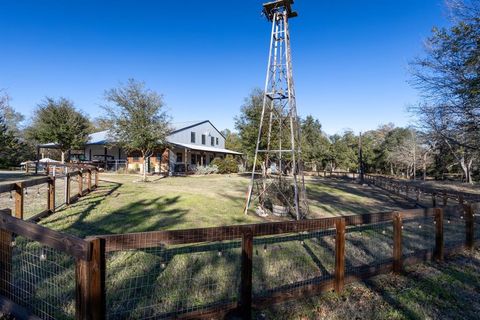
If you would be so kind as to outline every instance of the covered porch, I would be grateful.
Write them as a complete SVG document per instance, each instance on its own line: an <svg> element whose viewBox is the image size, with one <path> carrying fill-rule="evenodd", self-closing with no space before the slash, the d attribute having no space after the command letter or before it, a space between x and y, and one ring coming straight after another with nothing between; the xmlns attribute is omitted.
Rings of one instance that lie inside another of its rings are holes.
<svg viewBox="0 0 480 320"><path fill-rule="evenodd" d="M232 150L191 144L176 143L171 146L170 150L171 154L170 161L171 172L176 173L185 173L194 172L198 166L208 166L216 158L224 158L228 155L232 156L236 159L240 159L243 154Z"/></svg>

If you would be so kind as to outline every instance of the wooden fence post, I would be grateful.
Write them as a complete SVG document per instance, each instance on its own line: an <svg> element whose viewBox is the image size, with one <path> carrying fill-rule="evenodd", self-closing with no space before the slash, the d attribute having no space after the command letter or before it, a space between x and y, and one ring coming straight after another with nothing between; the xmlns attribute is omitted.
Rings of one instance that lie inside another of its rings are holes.
<svg viewBox="0 0 480 320"><path fill-rule="evenodd" d="M47 199L48 210L51 212L49 213L54 213L55 211L55 184L56 180L55 177L50 177L50 179L48 182L48 197L47 195L48 201Z"/></svg>
<svg viewBox="0 0 480 320"><path fill-rule="evenodd" d="M465 204L464 203L464 199L462 194L460 194L458 198L460 206L461 205Z"/></svg>
<svg viewBox="0 0 480 320"><path fill-rule="evenodd" d="M68 206L71 202L71 195L70 197L71 190L70 186L71 176L70 176L67 171L66 175L65 190L65 201Z"/></svg>
<svg viewBox="0 0 480 320"><path fill-rule="evenodd" d="M96 238L89 240L91 247L91 255L90 260L76 259L76 320L102 320L106 318L105 280L105 239Z"/></svg>
<svg viewBox="0 0 480 320"><path fill-rule="evenodd" d="M400 273L402 270L402 220L400 212L395 212L393 219L393 271L396 273Z"/></svg>
<svg viewBox="0 0 480 320"><path fill-rule="evenodd" d="M241 272L241 289L240 306L240 310L242 315L242 319L251 319L252 303L252 288L253 248L253 232L251 228L245 228L242 237L242 249Z"/></svg>
<svg viewBox="0 0 480 320"><path fill-rule="evenodd" d="M21 183L16 183L15 190L15 217L19 219L23 220L24 210L24 187L22 183L20 182Z"/></svg>
<svg viewBox="0 0 480 320"><path fill-rule="evenodd" d="M336 220L336 226L335 249L335 283L334 288L337 293L339 293L343 290L344 286L345 268L345 218L340 218Z"/></svg>
<svg viewBox="0 0 480 320"><path fill-rule="evenodd" d="M436 206L436 193L434 193L436 192L432 193L432 207L435 208Z"/></svg>
<svg viewBox="0 0 480 320"><path fill-rule="evenodd" d="M7 298L11 298L11 291L10 287L11 283L12 265L12 248L13 234L6 230L0 229L0 294ZM12 213L10 209L1 210L1 214L11 215Z"/></svg>
<svg viewBox="0 0 480 320"><path fill-rule="evenodd" d="M91 170L89 169L87 169L87 190L89 194L91 191L92 186L91 181Z"/></svg>
<svg viewBox="0 0 480 320"><path fill-rule="evenodd" d="M474 218L474 212L472 204L468 203L470 204L464 205L465 218L466 228L466 241L465 245L467 249L472 250L474 246Z"/></svg>
<svg viewBox="0 0 480 320"><path fill-rule="evenodd" d="M95 170L95 180L94 187L97 188L98 188L98 181L99 171L97 167Z"/></svg>
<svg viewBox="0 0 480 320"><path fill-rule="evenodd" d="M87 307L89 298L88 294L89 272L88 268L89 264L88 261L78 258L76 260L75 279L76 277L76 317L74 317L78 320L85 320L89 319L88 316Z"/></svg>
<svg viewBox="0 0 480 320"><path fill-rule="evenodd" d="M92 311L92 320L102 320L106 318L106 301L105 278L106 267L105 248L105 239L99 238L92 239L92 259L90 263L90 274L91 272L90 287L91 305L89 306Z"/></svg>
<svg viewBox="0 0 480 320"><path fill-rule="evenodd" d="M435 214L435 243L434 258L439 261L443 261L444 255L444 245L443 224L443 209L439 208L435 208L434 210Z"/></svg>
<svg viewBox="0 0 480 320"><path fill-rule="evenodd" d="M444 192L443 195L443 206L447 206L448 201L448 197L446 192Z"/></svg>
<svg viewBox="0 0 480 320"><path fill-rule="evenodd" d="M415 188L416 194L416 203L419 203L420 197L420 192L418 188Z"/></svg>
<svg viewBox="0 0 480 320"><path fill-rule="evenodd" d="M78 181L78 187L79 189L78 196L81 197L83 196L83 172L81 171L79 171L78 178L77 177Z"/></svg>

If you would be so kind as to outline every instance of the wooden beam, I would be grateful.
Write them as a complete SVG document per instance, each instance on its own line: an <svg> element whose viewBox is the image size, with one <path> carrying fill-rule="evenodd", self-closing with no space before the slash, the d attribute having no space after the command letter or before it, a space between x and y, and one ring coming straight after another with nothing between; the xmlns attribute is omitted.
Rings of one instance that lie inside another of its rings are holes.
<svg viewBox="0 0 480 320"><path fill-rule="evenodd" d="M335 249L335 292L339 293L343 291L345 278L345 219L341 218L336 220L336 226Z"/></svg>
<svg viewBox="0 0 480 320"><path fill-rule="evenodd" d="M81 197L83 196L83 173L81 172L79 173L78 182L78 187L79 191L78 192L78 196Z"/></svg>
<svg viewBox="0 0 480 320"><path fill-rule="evenodd" d="M76 258L75 277L76 290L75 317L76 320L91 320L91 317L89 315L89 310L87 309L90 304L89 287L89 265L88 261L82 259Z"/></svg>
<svg viewBox="0 0 480 320"><path fill-rule="evenodd" d="M11 288L12 262L12 248L13 234L8 230L0 227L0 295L9 298L11 297ZM1 210L2 215L6 215L11 216L11 209Z"/></svg>
<svg viewBox="0 0 480 320"><path fill-rule="evenodd" d="M91 251L90 244L84 240L74 236L58 232L39 225L18 219L10 216L4 212L0 211L0 228L25 237L31 240L39 242L49 247L66 253L70 255L84 259L89 261Z"/></svg>
<svg viewBox="0 0 480 320"><path fill-rule="evenodd" d="M393 225L393 271L399 274L402 270L402 220L401 213L397 212L394 214Z"/></svg>
<svg viewBox="0 0 480 320"><path fill-rule="evenodd" d="M15 189L15 217L21 220L23 220L24 210L24 187L23 183L17 183Z"/></svg>
<svg viewBox="0 0 480 320"><path fill-rule="evenodd" d="M55 185L56 181L54 177L52 179L51 177L48 183L48 187L47 206L48 210L50 213L54 213L55 211Z"/></svg>
<svg viewBox="0 0 480 320"><path fill-rule="evenodd" d="M443 261L444 257L444 237L443 230L444 232L443 223L443 209L439 208L433 210L435 210L435 243L434 258L438 261Z"/></svg>
<svg viewBox="0 0 480 320"><path fill-rule="evenodd" d="M106 271L105 248L105 240L101 238L96 238L90 241L92 245L92 257L89 268L90 279L89 284L90 296L89 300L90 304L87 308L91 314L91 319L96 320L102 320L106 319L106 300L105 277Z"/></svg>
<svg viewBox="0 0 480 320"><path fill-rule="evenodd" d="M467 249L472 250L474 247L475 235L474 231L475 221L474 212L472 204L471 204L464 205L465 222L466 232L465 245Z"/></svg>
<svg viewBox="0 0 480 320"><path fill-rule="evenodd" d="M242 318L247 320L251 319L252 307L252 292L253 284L252 286L253 263L253 233L252 229L245 228L242 237L242 249L241 272L241 284L240 307Z"/></svg>

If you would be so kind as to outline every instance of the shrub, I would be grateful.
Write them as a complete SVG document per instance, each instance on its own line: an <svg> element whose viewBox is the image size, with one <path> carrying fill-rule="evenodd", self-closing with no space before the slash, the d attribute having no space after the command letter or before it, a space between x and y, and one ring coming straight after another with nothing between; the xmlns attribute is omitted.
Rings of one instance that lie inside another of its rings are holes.
<svg viewBox="0 0 480 320"><path fill-rule="evenodd" d="M237 173L238 171L238 164L236 160L231 156L227 156L227 157L223 159L221 158L215 158L211 163L211 165L214 165L218 167L218 173L223 174L233 173Z"/></svg>
<svg viewBox="0 0 480 320"><path fill-rule="evenodd" d="M204 166L197 166L195 170L195 174L198 175L205 175L217 173L219 170L217 166L215 165L209 165L209 166L202 167Z"/></svg>

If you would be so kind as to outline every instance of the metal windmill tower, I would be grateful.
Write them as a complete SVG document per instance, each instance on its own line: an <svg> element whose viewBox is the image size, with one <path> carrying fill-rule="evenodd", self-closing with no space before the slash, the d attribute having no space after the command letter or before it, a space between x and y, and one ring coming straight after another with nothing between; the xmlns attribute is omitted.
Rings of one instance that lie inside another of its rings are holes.
<svg viewBox="0 0 480 320"><path fill-rule="evenodd" d="M279 0L263 4L263 13L272 24L270 48L263 102L253 167L245 209L246 214L253 200L258 200L260 206L264 209L272 206L272 202L278 201L300 220L307 214L308 210L301 157L301 151L300 126L297 114L295 93L292 70L290 39L288 24L290 18L296 17L297 13L291 10L294 0ZM261 174L256 172L257 167L261 167Z"/></svg>

